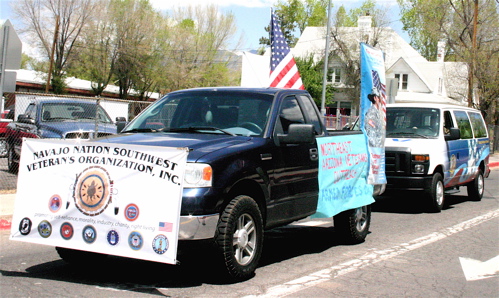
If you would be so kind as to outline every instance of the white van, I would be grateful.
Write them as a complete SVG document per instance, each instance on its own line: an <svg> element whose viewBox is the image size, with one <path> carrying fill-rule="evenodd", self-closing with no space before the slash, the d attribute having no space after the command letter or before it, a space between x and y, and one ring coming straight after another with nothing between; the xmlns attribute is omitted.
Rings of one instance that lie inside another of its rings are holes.
<svg viewBox="0 0 499 298"><path fill-rule="evenodd" d="M415 104L387 104L387 114L385 152L386 161L387 191L397 190L420 191L424 193L431 211L440 212L444 203L444 194L448 194L458 192L460 186L466 186L470 199L477 201L481 200L484 190L484 177L488 177L490 171L489 166L489 156L490 150L487 129L480 111L469 108L451 105L413 103Z"/></svg>

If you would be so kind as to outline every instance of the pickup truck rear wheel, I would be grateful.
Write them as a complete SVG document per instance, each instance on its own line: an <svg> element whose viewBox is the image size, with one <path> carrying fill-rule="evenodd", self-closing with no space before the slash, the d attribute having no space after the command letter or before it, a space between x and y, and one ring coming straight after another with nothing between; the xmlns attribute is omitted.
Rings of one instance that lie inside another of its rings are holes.
<svg viewBox="0 0 499 298"><path fill-rule="evenodd" d="M215 237L218 254L221 258L224 264L224 270L231 279L236 280L244 280L252 277L257 266L261 255L263 244L263 223L261 213L257 204L251 197L244 195L236 196L227 206L220 217Z"/></svg>
<svg viewBox="0 0 499 298"><path fill-rule="evenodd" d="M8 147L6 139L2 137L0 137L0 158L6 157L8 152Z"/></svg>
<svg viewBox="0 0 499 298"><path fill-rule="evenodd" d="M342 238L347 242L352 244L356 244L364 242L369 230L371 218L371 209L370 205L366 205L355 209L347 210L338 214L339 215L334 216L334 225L335 229Z"/></svg>
<svg viewBox="0 0 499 298"><path fill-rule="evenodd" d="M441 174L437 172L433 175L432 179L431 184L428 190L426 190L426 196L428 200L429 207L429 211L437 213L441 211L443 207L444 203L444 190L443 179Z"/></svg>
<svg viewBox="0 0 499 298"><path fill-rule="evenodd" d="M471 200L476 201L481 201L484 191L484 180L483 173L481 169L478 169L478 172L476 178L467 185L467 188L468 196Z"/></svg>

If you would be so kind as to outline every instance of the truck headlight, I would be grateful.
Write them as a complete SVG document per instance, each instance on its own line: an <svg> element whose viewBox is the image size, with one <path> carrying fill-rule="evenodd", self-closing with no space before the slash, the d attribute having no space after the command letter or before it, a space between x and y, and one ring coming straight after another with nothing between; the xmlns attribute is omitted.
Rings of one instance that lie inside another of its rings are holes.
<svg viewBox="0 0 499 298"><path fill-rule="evenodd" d="M199 163L187 163L185 172L184 181L184 188L199 187L212 187L212 178L213 174L211 166L207 164Z"/></svg>
<svg viewBox="0 0 499 298"><path fill-rule="evenodd" d="M423 164L418 164L414 165L414 173L416 173L420 174L424 173L425 168Z"/></svg>

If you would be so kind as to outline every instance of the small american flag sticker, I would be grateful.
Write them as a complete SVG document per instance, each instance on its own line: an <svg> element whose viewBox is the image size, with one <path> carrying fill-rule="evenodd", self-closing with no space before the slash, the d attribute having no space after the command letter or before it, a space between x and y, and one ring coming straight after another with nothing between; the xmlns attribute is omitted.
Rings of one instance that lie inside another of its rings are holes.
<svg viewBox="0 0 499 298"><path fill-rule="evenodd" d="M159 222L159 231L168 232L172 232L172 230L173 224L168 222Z"/></svg>

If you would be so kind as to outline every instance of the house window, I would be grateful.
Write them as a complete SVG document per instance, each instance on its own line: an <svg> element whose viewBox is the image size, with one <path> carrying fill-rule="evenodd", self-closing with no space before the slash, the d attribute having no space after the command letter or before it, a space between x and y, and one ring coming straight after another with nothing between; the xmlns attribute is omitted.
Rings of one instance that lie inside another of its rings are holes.
<svg viewBox="0 0 499 298"><path fill-rule="evenodd" d="M341 69L339 68L331 68L329 69L328 78L328 82L333 83L340 83L341 81Z"/></svg>
<svg viewBox="0 0 499 298"><path fill-rule="evenodd" d="M408 88L408 74L395 74L395 78L398 79L399 83L399 90L407 90Z"/></svg>

